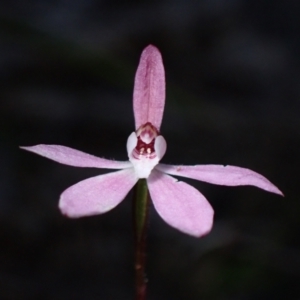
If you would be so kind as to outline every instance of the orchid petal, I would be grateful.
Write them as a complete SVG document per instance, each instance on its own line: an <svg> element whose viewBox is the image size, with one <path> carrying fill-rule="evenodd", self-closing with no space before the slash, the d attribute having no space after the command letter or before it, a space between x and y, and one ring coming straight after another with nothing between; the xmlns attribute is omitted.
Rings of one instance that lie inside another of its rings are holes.
<svg viewBox="0 0 300 300"><path fill-rule="evenodd" d="M105 159L94 156L71 148L63 146L57 145L47 145L41 144L36 146L24 147L19 147L25 150L35 153L50 159L60 163L77 167L92 167L96 168L119 169L123 169L132 167L131 163L127 161L124 162Z"/></svg>
<svg viewBox="0 0 300 300"><path fill-rule="evenodd" d="M160 161L166 152L167 146L166 141L162 135L156 137L154 146L155 152Z"/></svg>
<svg viewBox="0 0 300 300"><path fill-rule="evenodd" d="M68 217L75 218L85 216L89 216L104 213L112 209L122 201L138 180L133 169L126 169L86 179L66 189L61 195L59 203L59 207L63 214L67 215Z"/></svg>
<svg viewBox="0 0 300 300"><path fill-rule="evenodd" d="M281 195L283 195L281 191L267 179L261 175L249 169L234 166L212 165L179 166L169 165L164 164L160 164L155 168L162 172L167 173L172 175L185 177L214 184L229 186L250 185Z"/></svg>
<svg viewBox="0 0 300 300"><path fill-rule="evenodd" d="M159 215L171 226L185 233L198 237L205 235L211 230L213 222L213 209L203 195L193 187L170 176L155 170L153 170L147 181L150 194L154 205Z"/></svg>
<svg viewBox="0 0 300 300"><path fill-rule="evenodd" d="M132 153L135 148L137 145L138 139L135 132L132 132L129 137L128 137L126 146L129 159L132 157Z"/></svg>
<svg viewBox="0 0 300 300"><path fill-rule="evenodd" d="M164 68L161 55L159 51L156 47L150 45L145 48L141 55L139 65L135 76L135 80L133 98L133 104L136 130L141 126L148 122L149 122L159 130L161 125L165 101L165 77Z"/></svg>

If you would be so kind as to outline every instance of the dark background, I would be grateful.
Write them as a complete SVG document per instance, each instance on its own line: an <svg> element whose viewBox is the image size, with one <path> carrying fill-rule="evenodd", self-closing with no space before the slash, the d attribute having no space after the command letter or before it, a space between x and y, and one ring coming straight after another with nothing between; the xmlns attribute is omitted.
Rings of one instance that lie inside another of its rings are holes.
<svg viewBox="0 0 300 300"><path fill-rule="evenodd" d="M20 0L0 3L0 277L0 299L133 299L133 236L131 226L131 194L115 209L104 215L73 220L62 217L57 206L60 193L69 186L83 179L106 172L102 170L76 168L62 165L18 149L18 145L53 144L66 145L101 157L127 160L126 140L134 128L132 105L133 80L142 49L151 42L159 48L163 56L167 82L167 101L161 130L168 143L168 150L162 162L177 164L230 164L252 169L266 176L284 192L285 198L251 187L221 187L184 179L203 192L215 210L215 222L212 232L200 240L183 234L164 223L155 211L151 211L148 246L149 300L274 299L300 299L299 275L300 267L299 151L300 141L299 93L299 61L300 1L237 0L119 1L82 0L32 1Z"/></svg>

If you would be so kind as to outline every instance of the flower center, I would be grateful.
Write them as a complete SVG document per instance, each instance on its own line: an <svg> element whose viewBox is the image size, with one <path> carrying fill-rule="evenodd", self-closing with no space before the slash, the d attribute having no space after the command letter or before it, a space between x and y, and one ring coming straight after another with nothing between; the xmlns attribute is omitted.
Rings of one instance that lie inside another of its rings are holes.
<svg viewBox="0 0 300 300"><path fill-rule="evenodd" d="M149 122L147 122L147 123L143 125L138 129L136 133L137 139L137 144L132 154L134 158L139 159L143 157L148 158L153 158L156 156L154 147L155 139L159 134L158 130Z"/></svg>
<svg viewBox="0 0 300 300"><path fill-rule="evenodd" d="M135 170L135 172L138 178L148 178L148 177L153 169L159 162L164 155L166 151L166 143L165 139L161 136L156 128L149 121L147 123L141 126L136 132L132 132L128 138L127 143L127 149L129 160L132 164Z"/></svg>

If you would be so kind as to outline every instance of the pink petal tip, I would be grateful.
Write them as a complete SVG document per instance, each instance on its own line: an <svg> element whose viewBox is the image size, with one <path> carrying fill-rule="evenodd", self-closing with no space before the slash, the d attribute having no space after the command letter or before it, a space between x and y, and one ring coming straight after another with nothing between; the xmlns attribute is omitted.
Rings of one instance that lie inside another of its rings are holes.
<svg viewBox="0 0 300 300"><path fill-rule="evenodd" d="M59 208L63 214L71 218L75 218L100 214L104 213L112 209L122 201L138 180L132 168L124 170L118 171L86 179L66 189L61 195L59 203Z"/></svg>
<svg viewBox="0 0 300 300"><path fill-rule="evenodd" d="M213 224L213 217L214 213L212 207L201 193L193 187L170 176L155 170L153 170L147 181L151 198L158 213L166 223L182 232L196 237L200 237L210 232Z"/></svg>

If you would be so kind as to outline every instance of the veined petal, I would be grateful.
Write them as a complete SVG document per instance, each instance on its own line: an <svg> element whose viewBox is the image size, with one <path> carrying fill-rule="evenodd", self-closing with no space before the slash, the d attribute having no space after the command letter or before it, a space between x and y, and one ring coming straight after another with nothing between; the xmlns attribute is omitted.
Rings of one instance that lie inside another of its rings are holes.
<svg viewBox="0 0 300 300"><path fill-rule="evenodd" d="M100 158L77 150L68 147L57 145L49 145L41 144L36 146L24 147L20 147L20 148L40 155L60 163L77 167L92 167L96 168L119 169L129 168L133 165L128 161L117 161Z"/></svg>
<svg viewBox="0 0 300 300"><path fill-rule="evenodd" d="M74 218L99 214L104 213L112 209L122 201L138 180L133 169L134 168L126 169L86 179L66 189L61 195L59 202L59 207L63 214L67 215L69 217Z"/></svg>
<svg viewBox="0 0 300 300"><path fill-rule="evenodd" d="M170 176L162 173L154 169L147 180L149 190L154 206L161 217L170 225L185 233L198 237L205 235L211 230L213 222L213 209L203 195L193 187Z"/></svg>
<svg viewBox="0 0 300 300"><path fill-rule="evenodd" d="M234 166L212 165L179 166L169 165L164 164L160 164L156 166L159 171L173 175L185 177L214 184L230 186L249 185L255 186L264 190L278 194L283 195L281 191L267 179L263 176L249 169Z"/></svg>
<svg viewBox="0 0 300 300"><path fill-rule="evenodd" d="M165 73L161 55L159 51L156 47L150 45L145 48L141 55L139 65L135 76L135 80L133 98L133 104L136 130L141 126L148 122L149 122L159 130L161 125L165 101Z"/></svg>

